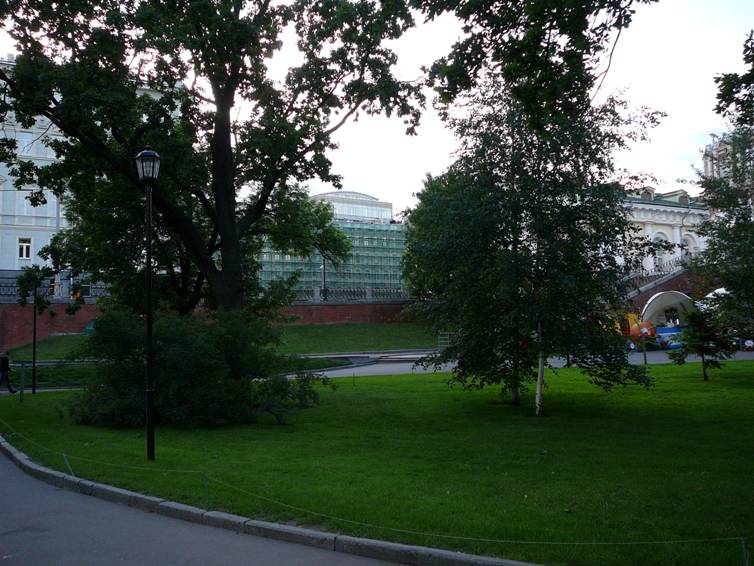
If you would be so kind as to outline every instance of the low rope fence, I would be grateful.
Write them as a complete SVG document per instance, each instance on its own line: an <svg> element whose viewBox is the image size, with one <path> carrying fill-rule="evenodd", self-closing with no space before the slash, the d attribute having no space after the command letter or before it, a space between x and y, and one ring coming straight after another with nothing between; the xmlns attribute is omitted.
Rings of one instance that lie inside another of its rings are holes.
<svg viewBox="0 0 754 566"><path fill-rule="evenodd" d="M203 469L177 469L119 464L72 455L55 450L41 444L14 429L9 423L0 418L0 425L4 427L3 435L7 438L18 438L47 453L61 457L71 476L77 477L71 464L71 460L127 470L153 472L167 474L195 474L201 479L207 510L211 510L213 500L209 484L214 484L285 509L340 523L383 531L442 540L515 545L566 546L663 546L685 544L703 544L733 542L740 544L742 562L743 566L749 566L748 540L746 536L630 541L563 541L473 537L438 533L393 527L341 517L290 504L240 487L207 474Z"/></svg>

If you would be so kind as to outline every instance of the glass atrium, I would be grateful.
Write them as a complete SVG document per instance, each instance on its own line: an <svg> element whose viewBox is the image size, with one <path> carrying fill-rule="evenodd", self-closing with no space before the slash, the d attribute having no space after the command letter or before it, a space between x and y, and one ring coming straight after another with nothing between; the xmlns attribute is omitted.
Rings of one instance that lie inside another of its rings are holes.
<svg viewBox="0 0 754 566"><path fill-rule="evenodd" d="M282 254L266 247L262 250L260 278L263 284L292 275L296 271L300 272L297 290L301 299L315 300L321 297L321 290L326 287L329 293L340 295L344 292L354 294L351 298L372 299L389 298L404 294L400 266L404 245L404 224L392 223L392 205L363 194L345 191L313 195L313 199L329 202L333 208L335 224L349 237L352 245L352 254L348 261L338 266L323 260L320 254L304 257Z"/></svg>

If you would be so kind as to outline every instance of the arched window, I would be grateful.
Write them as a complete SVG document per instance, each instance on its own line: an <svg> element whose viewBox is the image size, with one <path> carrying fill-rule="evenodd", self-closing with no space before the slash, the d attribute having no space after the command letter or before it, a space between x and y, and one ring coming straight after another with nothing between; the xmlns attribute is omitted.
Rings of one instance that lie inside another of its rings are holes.
<svg viewBox="0 0 754 566"><path fill-rule="evenodd" d="M662 272L666 268L669 261L671 257L672 252L665 250L658 250L655 257L655 271ZM670 242L670 238L662 232L655 234L654 239L654 243Z"/></svg>

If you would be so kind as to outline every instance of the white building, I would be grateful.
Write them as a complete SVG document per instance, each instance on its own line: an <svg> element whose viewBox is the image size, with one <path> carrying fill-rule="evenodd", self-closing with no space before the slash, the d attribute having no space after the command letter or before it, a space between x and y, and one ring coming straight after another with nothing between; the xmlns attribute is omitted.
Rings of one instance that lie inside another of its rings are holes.
<svg viewBox="0 0 754 566"><path fill-rule="evenodd" d="M52 235L66 225L60 201L52 194L46 194L47 203L36 207L32 206L27 199L28 191L15 189L9 170L4 164L0 164L0 271L15 271L34 264L40 265L44 263L38 256L39 250L50 242ZM39 118L31 128L24 128L9 115L0 125L0 137L16 139L18 158L33 161L36 165L45 166L55 161L54 151L44 144L45 139L62 137L59 131L44 118ZM13 61L0 61L0 64L7 68L13 65Z"/></svg>
<svg viewBox="0 0 754 566"><path fill-rule="evenodd" d="M706 206L690 197L686 191L678 190L666 193L657 193L650 186L643 189L628 194L624 204L630 219L641 233L653 242L669 242L681 247L653 258L649 257L645 260L644 269L649 272L671 270L673 266L682 260L695 255L706 248L705 239L696 233L695 227L710 214Z"/></svg>

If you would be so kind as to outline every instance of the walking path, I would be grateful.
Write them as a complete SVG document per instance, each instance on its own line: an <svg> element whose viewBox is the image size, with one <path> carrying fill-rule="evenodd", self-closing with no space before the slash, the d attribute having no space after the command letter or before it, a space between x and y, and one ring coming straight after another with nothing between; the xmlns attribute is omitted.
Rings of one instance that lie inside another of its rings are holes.
<svg viewBox="0 0 754 566"><path fill-rule="evenodd" d="M435 373L434 368L425 368L415 365L416 361L424 355L413 352L400 353L394 352L372 352L370 356L374 363L354 367L348 366L322 372L329 377L349 377L410 374L418 374ZM668 357L667 351L649 351L647 355L647 363L651 365L672 363ZM637 365L643 364L643 353L632 352L629 357L630 362ZM738 352L733 360L754 360L754 352ZM565 366L565 358L550 358L549 363L557 369ZM444 372L452 370L454 364L444 364L438 371ZM691 355L687 361L691 362L700 361L698 357ZM327 357L336 357L336 354L331 354Z"/></svg>
<svg viewBox="0 0 754 566"><path fill-rule="evenodd" d="M156 565L315 565L377 565L386 563L347 554L242 534L163 516L57 488L27 475L0 454L0 562L4 565L26 565L47 564L79 566L123 564Z"/></svg>

